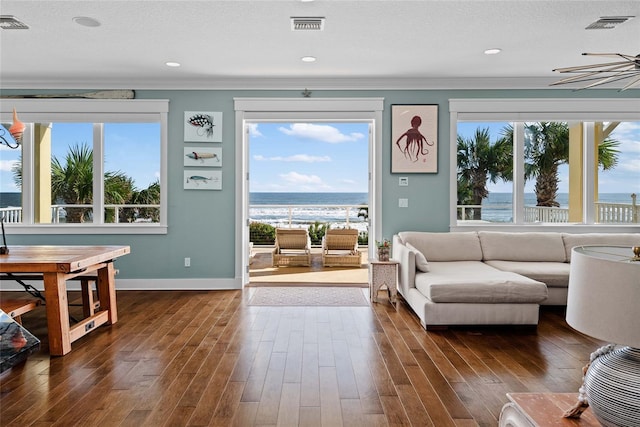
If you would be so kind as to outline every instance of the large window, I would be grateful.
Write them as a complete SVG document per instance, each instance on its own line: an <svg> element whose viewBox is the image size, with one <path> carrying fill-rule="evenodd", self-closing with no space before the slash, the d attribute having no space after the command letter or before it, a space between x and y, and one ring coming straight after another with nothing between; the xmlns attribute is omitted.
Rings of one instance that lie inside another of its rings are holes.
<svg viewBox="0 0 640 427"><path fill-rule="evenodd" d="M135 100L122 101L78 100L16 100L2 105L0 133L8 137L7 131L13 120L8 108L16 108L19 118L26 126L21 145L1 144L0 149L0 216L18 232L36 233L46 228L48 232L79 233L101 233L122 232L159 233L166 232L166 131L167 101Z"/></svg>
<svg viewBox="0 0 640 427"><path fill-rule="evenodd" d="M640 191L640 113L637 100L550 100L451 100L451 107L452 161L452 227L539 226L575 226L640 228L640 204L635 200Z"/></svg>

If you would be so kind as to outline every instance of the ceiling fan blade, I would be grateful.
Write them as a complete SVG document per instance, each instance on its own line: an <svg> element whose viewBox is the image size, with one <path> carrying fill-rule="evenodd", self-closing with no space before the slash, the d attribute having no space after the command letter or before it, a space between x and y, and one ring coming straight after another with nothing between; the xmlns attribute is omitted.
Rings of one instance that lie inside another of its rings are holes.
<svg viewBox="0 0 640 427"><path fill-rule="evenodd" d="M550 84L551 85L559 85L569 83L581 82L587 80L594 80L592 79L587 78L594 75L598 75L601 73L598 71L592 71L594 72L589 72L565 78Z"/></svg>
<svg viewBox="0 0 640 427"><path fill-rule="evenodd" d="M586 86L582 89L586 89L598 86L625 78L627 77L625 76L621 77L617 74L600 80L596 82Z"/></svg>
<svg viewBox="0 0 640 427"><path fill-rule="evenodd" d="M620 65L616 67L613 67L607 70L597 70L584 72L580 74L562 79L550 85L558 85L562 84L579 82L588 81L596 78L592 76L600 75L604 73L608 73L613 72L617 69L626 67L629 65L625 64L626 65ZM626 70L621 70L616 73L622 73L626 72Z"/></svg>
<svg viewBox="0 0 640 427"><path fill-rule="evenodd" d="M550 84L550 86L559 85L570 83L581 83L592 82L580 89L586 89L595 87L625 79L631 78L633 80L622 87L621 91L635 86L640 85L640 54L635 56L618 53L592 53L586 52L581 55L608 57L623 59L623 61L618 61L605 63L558 68L551 71L562 73L574 73L574 76L564 78L556 82Z"/></svg>
<svg viewBox="0 0 640 427"><path fill-rule="evenodd" d="M640 74L638 74L638 77L633 80L622 88L621 91L631 88L635 86L640 85Z"/></svg>
<svg viewBox="0 0 640 427"><path fill-rule="evenodd" d="M630 61L634 61L638 59L638 56L624 54L618 53L582 53L582 55L589 56L602 56L617 57L621 57L625 59Z"/></svg>

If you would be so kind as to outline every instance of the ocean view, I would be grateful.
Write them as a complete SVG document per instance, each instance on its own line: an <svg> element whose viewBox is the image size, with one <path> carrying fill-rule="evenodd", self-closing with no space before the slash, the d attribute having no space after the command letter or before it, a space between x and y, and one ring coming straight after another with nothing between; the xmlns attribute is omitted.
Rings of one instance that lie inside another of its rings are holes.
<svg viewBox="0 0 640 427"><path fill-rule="evenodd" d="M482 220L493 222L508 222L512 221L512 193L490 193L488 198L484 199L482 203ZM599 196L599 202L616 203L631 204L631 198L630 193L601 193ZM560 208L568 208L568 201L569 197L568 193L558 193L557 201L560 205ZM524 202L525 206L536 206L536 197L535 193L525 193L524 198Z"/></svg>
<svg viewBox="0 0 640 427"><path fill-rule="evenodd" d="M368 193L303 193L251 192L250 197L251 208L249 212L250 221L260 222L279 227L288 227L289 221L289 209L285 207L268 206L260 207L266 205L283 205L287 206L304 205L317 205L321 207L312 207L296 208L291 210L291 223L293 227L309 225L317 221L331 224L332 228L346 227L346 211L344 206L349 206L349 226L365 232L368 224L361 218L357 216L359 211L358 206L368 205ZM322 207L329 205L339 205L344 207Z"/></svg>
<svg viewBox="0 0 640 427"><path fill-rule="evenodd" d="M291 215L291 222L293 226L302 226L316 222L329 223L333 228L346 227L346 215L345 206L349 206L349 225L362 231L366 230L366 224L361 217L357 216L359 211L358 206L368 205L368 193L305 193L251 192L250 197L250 203L251 207L249 215L251 221L267 223L276 226L288 227L289 218L289 209L285 206L292 206ZM489 197L482 202L482 220L494 222L510 222L512 217L512 193L490 193ZM599 195L600 202L631 204L630 193L603 193ZM21 193L0 193L0 208L21 206ZM568 193L558 193L558 201L563 209L568 207ZM525 193L525 206L532 206L536 204L535 193ZM317 205L321 207L313 207L295 208L296 205ZM340 206L335 208L327 207L322 207L327 205ZM283 207L267 206L268 205L284 205Z"/></svg>
<svg viewBox="0 0 640 427"><path fill-rule="evenodd" d="M21 206L21 193L7 192L0 192L0 208L13 207L17 207Z"/></svg>

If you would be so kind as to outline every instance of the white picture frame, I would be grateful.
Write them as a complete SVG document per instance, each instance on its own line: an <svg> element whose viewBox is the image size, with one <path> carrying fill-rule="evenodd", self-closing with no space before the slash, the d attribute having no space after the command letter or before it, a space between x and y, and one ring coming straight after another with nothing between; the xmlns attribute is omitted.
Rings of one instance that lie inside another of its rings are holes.
<svg viewBox="0 0 640 427"><path fill-rule="evenodd" d="M184 171L184 190L222 190L222 170L202 169L189 169Z"/></svg>
<svg viewBox="0 0 640 427"><path fill-rule="evenodd" d="M222 112L184 111L184 142L222 142Z"/></svg>
<svg viewBox="0 0 640 427"><path fill-rule="evenodd" d="M222 167L222 147L200 147L190 146L188 147L184 147L184 166L191 167Z"/></svg>
<svg viewBox="0 0 640 427"><path fill-rule="evenodd" d="M423 105L391 105L391 173L438 173L438 104L425 104Z"/></svg>

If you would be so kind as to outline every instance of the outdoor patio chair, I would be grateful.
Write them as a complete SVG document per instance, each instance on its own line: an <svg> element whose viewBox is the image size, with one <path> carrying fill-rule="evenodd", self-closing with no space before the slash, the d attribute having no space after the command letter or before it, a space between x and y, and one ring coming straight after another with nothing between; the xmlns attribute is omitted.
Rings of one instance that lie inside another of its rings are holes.
<svg viewBox="0 0 640 427"><path fill-rule="evenodd" d="M307 230L300 228L296 229L278 228L276 230L275 247L273 253L273 266L289 266L294 265L307 266L311 266L311 241Z"/></svg>
<svg viewBox="0 0 640 427"><path fill-rule="evenodd" d="M323 266L338 266L361 267L361 254L358 248L358 235L359 233L357 229L328 229L322 240L322 254Z"/></svg>

